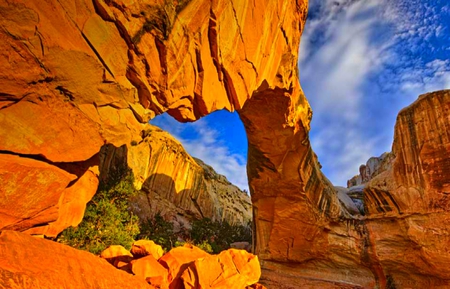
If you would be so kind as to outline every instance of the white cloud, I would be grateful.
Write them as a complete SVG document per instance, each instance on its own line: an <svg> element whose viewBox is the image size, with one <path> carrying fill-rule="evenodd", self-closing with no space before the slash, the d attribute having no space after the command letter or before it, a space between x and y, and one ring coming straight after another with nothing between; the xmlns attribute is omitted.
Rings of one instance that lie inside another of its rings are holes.
<svg viewBox="0 0 450 289"><path fill-rule="evenodd" d="M449 13L448 8L442 8L417 0L311 0L309 17L302 39L300 51L300 77L301 83L314 111L311 134L312 145L324 167L324 171L334 184L344 185L347 179L358 173L358 167L370 157L390 150L396 113L404 106L410 104L420 94L430 91L448 88L450 84L449 61L433 58L432 54L443 48L435 47L435 38L448 34L448 26L442 24L440 13ZM427 55L432 59L422 59L422 55Z"/></svg>
<svg viewBox="0 0 450 289"><path fill-rule="evenodd" d="M221 140L219 136L219 132L204 118L193 123L181 124L170 117L171 116L163 115L151 123L158 126L167 131L182 143L187 152L191 155L202 160L207 164L213 167L216 172L226 176L229 181L243 190L249 191L246 169L246 160L242 155L231 153L227 143ZM182 134L188 130L192 138L183 137Z"/></svg>
<svg viewBox="0 0 450 289"><path fill-rule="evenodd" d="M382 54L391 43L384 43L373 46L370 42L371 34L376 27L378 19L376 14L372 12L378 1L342 1L337 5L328 0L328 7L323 7L318 18L313 19L306 28L308 32L304 35L300 51L300 55L309 55L301 57L300 74L300 79L314 112L311 135L312 145L324 167L324 171L333 183L344 185L347 180L358 172L358 166L369 158L375 144L374 140L367 140L360 132L361 127L360 122L362 110L362 101L365 95L362 86L372 72L379 69L387 55ZM319 33L324 33L325 42L314 48L310 43L310 38ZM327 23L327 27L323 28L323 23Z"/></svg>

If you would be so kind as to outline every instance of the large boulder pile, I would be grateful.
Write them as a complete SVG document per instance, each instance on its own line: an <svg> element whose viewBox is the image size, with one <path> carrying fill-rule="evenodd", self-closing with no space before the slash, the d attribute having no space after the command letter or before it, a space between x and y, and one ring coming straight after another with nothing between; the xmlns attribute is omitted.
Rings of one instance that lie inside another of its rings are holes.
<svg viewBox="0 0 450 289"><path fill-rule="evenodd" d="M26 234L14 231L5 230L0 232L0 288L17 289L48 288L89 289L127 288L134 289L155 289L214 288L219 289L240 288L264 288L257 284L261 274L258 257L243 250L231 249L224 251L217 255L211 255L192 245L187 245L175 248L165 254L160 246L149 240L141 240L134 243L130 252L121 246L111 246L102 252L100 258L88 252L82 251L45 239L30 236Z"/></svg>
<svg viewBox="0 0 450 289"><path fill-rule="evenodd" d="M132 246L131 252L120 246L111 246L101 253L101 257L105 259L119 269L135 275L145 280L152 286L163 289L175 289L214 288L218 289L241 288L255 288L249 286L256 286L261 274L258 257L244 250L232 249L224 251L217 255L211 255L192 245L186 244L184 246L174 248L164 255L162 247L149 240L140 240L135 242Z"/></svg>

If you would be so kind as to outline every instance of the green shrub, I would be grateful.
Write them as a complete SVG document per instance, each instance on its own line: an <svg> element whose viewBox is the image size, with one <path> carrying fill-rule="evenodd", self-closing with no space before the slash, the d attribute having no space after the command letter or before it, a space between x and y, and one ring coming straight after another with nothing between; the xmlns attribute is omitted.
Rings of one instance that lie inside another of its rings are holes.
<svg viewBox="0 0 450 289"><path fill-rule="evenodd" d="M139 234L139 222L138 217L132 214L129 210L129 198L136 193L133 184L133 179L130 172L118 171L112 175L107 183L101 183L97 192L92 199L87 205L83 221L76 227L67 228L58 236L57 241L61 243L69 245L76 248L89 251L95 254L98 254L110 245L121 245L128 249L130 249L135 237Z"/></svg>
<svg viewBox="0 0 450 289"><path fill-rule="evenodd" d="M138 238L145 239L149 239L162 246L166 252L175 247L181 246L187 243L194 245L207 252L215 254L230 248L230 244L234 242L241 241L251 242L252 237L250 223L246 225L232 225L227 222L212 221L211 219L207 218L192 221L192 228L175 234L173 230L173 224L162 217L158 212L153 218L141 223L141 233ZM178 237L186 241L177 241Z"/></svg>
<svg viewBox="0 0 450 289"><path fill-rule="evenodd" d="M190 231L191 241L198 246L201 244L209 244L213 253L219 253L219 252L230 248L230 243L241 241L246 241L251 243L252 237L250 224L245 225L232 225L225 221L220 222L218 221L213 221L207 218L192 221L192 228Z"/></svg>
<svg viewBox="0 0 450 289"><path fill-rule="evenodd" d="M139 237L141 239L147 239L151 240L160 245L161 245L166 252L170 250L170 249L174 247L178 237L174 235L173 228L173 223L167 221L163 218L159 212L152 218L142 222L141 225Z"/></svg>

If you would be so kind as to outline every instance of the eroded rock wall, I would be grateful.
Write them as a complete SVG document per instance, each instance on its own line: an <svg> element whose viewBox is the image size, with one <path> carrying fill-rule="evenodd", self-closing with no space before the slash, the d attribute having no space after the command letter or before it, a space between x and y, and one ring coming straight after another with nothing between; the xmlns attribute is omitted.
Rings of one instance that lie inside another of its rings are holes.
<svg viewBox="0 0 450 289"><path fill-rule="evenodd" d="M395 157L392 168L376 177L368 183L364 191L367 214L367 226L372 235L373 245L376 249L378 257L385 273L399 288L411 287L416 288L430 287L435 288L447 288L450 284L450 271L447 265L450 260L450 252L448 248L450 238L447 232L450 230L449 222L450 160L450 91L446 90L422 95L412 104L401 111L398 116L395 131L392 153Z"/></svg>
<svg viewBox="0 0 450 289"><path fill-rule="evenodd" d="M255 239L254 248L261 260L264 283L279 288L319 287L324 288L384 288L393 284L399 287L448 287L448 224L449 110L448 91L426 95L399 114L393 149L395 157L393 167L370 180L365 191L366 218L348 211L329 182L322 174L308 139L311 111L299 85L297 67L299 42L307 11L307 1L193 0L189 1L51 0L0 0L0 118L0 171L1 229L8 228L53 236L64 227L77 224L81 218L84 204L95 191L98 181L101 147L108 143L117 147L124 145L131 150L145 138L144 124L156 114L167 112L180 121L191 121L218 109L239 110L248 134L249 146L248 172L254 212Z"/></svg>
<svg viewBox="0 0 450 289"><path fill-rule="evenodd" d="M226 221L231 224L245 225L252 220L250 196L229 182L226 177L215 172L213 168L207 165L203 161L191 157L177 140L168 133L155 126L147 125L145 129L145 136L140 143L135 143L128 148L124 146L119 148L109 145L102 150L101 157L102 176L107 176L109 171L114 170L118 167L127 166L132 170L135 180L135 186L141 190L138 196L133 199L132 204L134 210L141 220L151 218L158 213L177 224L185 227L190 226L190 222L195 219L209 218L215 221Z"/></svg>
<svg viewBox="0 0 450 289"><path fill-rule="evenodd" d="M81 189L89 196L95 192L100 160L98 154L102 145L111 144L118 147L142 141L143 124L156 115L166 111L181 121L191 121L218 109L239 110L256 90L262 87L289 89L298 86L297 71L298 44L306 15L306 1L239 1L223 0L159 1L49 0L42 1L0 0L0 7L0 95L0 152L4 155L33 160L26 166L10 166L6 161L1 164L5 185L0 191L4 207L1 213L0 229L13 226L19 230L33 229L32 233L53 236L65 226L77 225L82 216L82 210L89 197L78 197L76 192ZM48 165L54 171L63 170L62 174L71 174L59 180L59 186L47 186L52 180L46 180L42 175L30 174L27 181L37 186L15 186L17 181L9 174L22 173ZM34 198L22 208L13 212L10 200L16 200L38 188L40 198ZM75 196L68 198L64 191L76 187ZM64 208L82 208L70 213L75 217L69 217ZM94 178L89 183L81 179L87 174ZM49 233L50 223L56 228ZM16 196L6 199L7 194Z"/></svg>

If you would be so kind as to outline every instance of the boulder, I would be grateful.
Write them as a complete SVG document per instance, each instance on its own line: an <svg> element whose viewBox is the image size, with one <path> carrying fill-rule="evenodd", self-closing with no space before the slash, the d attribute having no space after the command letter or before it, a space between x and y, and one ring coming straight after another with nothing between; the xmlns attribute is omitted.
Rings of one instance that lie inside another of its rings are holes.
<svg viewBox="0 0 450 289"><path fill-rule="evenodd" d="M157 260L164 255L164 251L161 246L154 243L153 241L149 240L137 240L139 241L135 241L132 245L131 252L135 258L137 258L144 257L150 255L152 256Z"/></svg>
<svg viewBox="0 0 450 289"><path fill-rule="evenodd" d="M142 278L152 285L158 288L163 289L168 289L168 273L167 269L162 266L152 255L150 255L131 261L131 269L133 273L137 276Z"/></svg>
<svg viewBox="0 0 450 289"><path fill-rule="evenodd" d="M181 278L183 281L184 288L188 289L205 288L226 289L231 288L244 288L258 282L261 274L260 266L258 257L243 250L230 249L219 253L221 254L198 259L194 262L190 264L188 268L182 273Z"/></svg>
<svg viewBox="0 0 450 289"><path fill-rule="evenodd" d="M140 288L145 289L152 288L142 279L124 272L113 267L105 260L87 252L74 249L68 246L44 239L32 237L26 234L14 231L2 230L0 234L0 288L19 288L23 289L44 288L91 289L126 288L135 289Z"/></svg>
<svg viewBox="0 0 450 289"><path fill-rule="evenodd" d="M191 263L200 258L204 258L210 256L209 254L198 248L189 244L185 244L185 245L181 247L177 247L172 249L162 257L158 260L164 267L168 269L168 280L170 283L170 289L176 289L182 287L183 282L180 278L183 272Z"/></svg>
<svg viewBox="0 0 450 289"><path fill-rule="evenodd" d="M129 262L133 259L133 256L127 249L120 245L112 245L107 248L101 252L100 257L108 261L110 263L115 265L116 261Z"/></svg>

